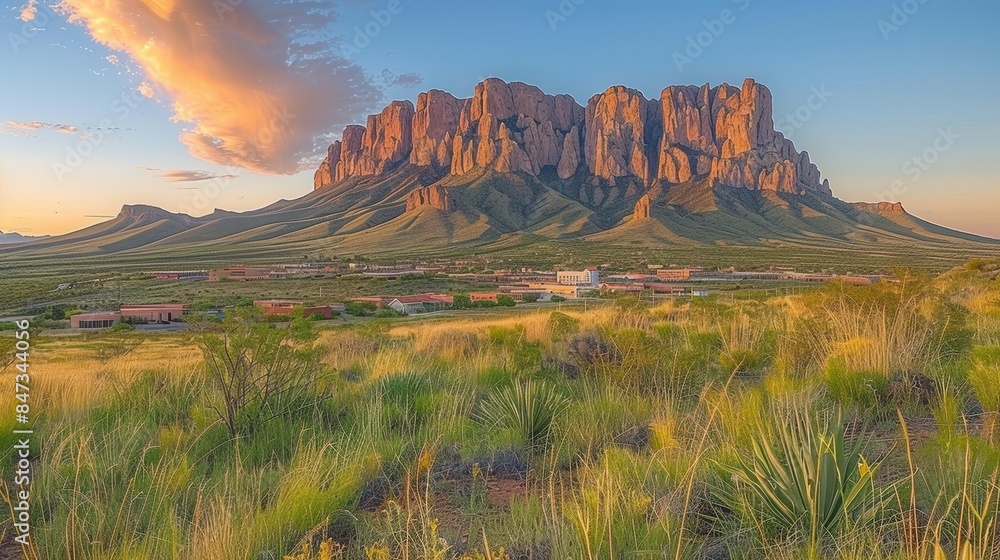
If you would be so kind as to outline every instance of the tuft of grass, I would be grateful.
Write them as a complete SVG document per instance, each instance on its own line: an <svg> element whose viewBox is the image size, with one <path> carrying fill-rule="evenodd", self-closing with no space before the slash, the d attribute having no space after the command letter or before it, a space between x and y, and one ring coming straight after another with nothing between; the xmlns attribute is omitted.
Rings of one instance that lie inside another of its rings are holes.
<svg viewBox="0 0 1000 560"><path fill-rule="evenodd" d="M568 405L566 399L560 395L556 389L542 382L527 379L514 381L511 385L494 391L481 403L478 418L481 423L498 428L516 431L530 447L535 447L545 442L548 438L553 421L558 413Z"/></svg>
<svg viewBox="0 0 1000 560"><path fill-rule="evenodd" d="M740 505L745 512L760 512L763 525L775 527L784 534L804 538L811 550L818 550L822 539L838 535L843 529L870 526L881 509L881 498L873 482L879 464L871 464L862 456L863 438L851 445L846 442L843 424L839 418L831 418L824 423L818 421L805 410L796 407L786 417L779 419L773 435L763 426L753 441L752 453L728 469L733 478L721 489L728 502Z"/></svg>

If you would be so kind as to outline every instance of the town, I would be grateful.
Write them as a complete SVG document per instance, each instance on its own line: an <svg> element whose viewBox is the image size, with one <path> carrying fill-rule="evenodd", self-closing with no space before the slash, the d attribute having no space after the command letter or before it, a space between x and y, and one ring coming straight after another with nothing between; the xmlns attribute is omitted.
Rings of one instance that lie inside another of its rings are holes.
<svg viewBox="0 0 1000 560"><path fill-rule="evenodd" d="M314 298L280 297L247 298L239 304L259 308L266 319L278 322L298 314L316 320L330 320L346 316L383 318L480 308L509 307L526 304L546 304L632 296L650 301L660 298L704 297L732 290L733 286L751 286L761 283L776 286L795 286L836 281L857 285L866 285L888 279L885 275L840 275L828 271L803 273L789 267L772 267L763 271L745 271L687 266L647 265L646 270L622 272L611 270L608 265L586 267L580 270L537 270L526 267L491 268L488 259L476 259L433 262L381 264L366 262L316 262L264 265L233 265L207 270L169 270L144 273L147 277L163 282L198 282L215 283L272 281L276 280L358 278L387 280L445 278L459 280L484 289L445 293L436 292L365 295L334 301ZM87 330L111 328L120 323L134 326L173 325L178 329L193 315L223 318L226 308L188 302L146 302L121 304L115 309L76 309L68 316L69 328ZM55 291L70 290L80 283L63 283Z"/></svg>

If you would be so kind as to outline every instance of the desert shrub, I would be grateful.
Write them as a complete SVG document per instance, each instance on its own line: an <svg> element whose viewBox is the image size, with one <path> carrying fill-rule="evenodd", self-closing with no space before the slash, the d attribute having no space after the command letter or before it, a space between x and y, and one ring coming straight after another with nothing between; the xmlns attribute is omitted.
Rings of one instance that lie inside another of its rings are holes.
<svg viewBox="0 0 1000 560"><path fill-rule="evenodd" d="M505 295L499 295L497 298L497 305L503 307L515 307L516 303L514 299L509 296Z"/></svg>
<svg viewBox="0 0 1000 560"><path fill-rule="evenodd" d="M622 356L618 349L599 332L591 332L573 338L570 342L568 352L571 358L583 367L591 367L599 365L613 365L621 362Z"/></svg>
<svg viewBox="0 0 1000 560"><path fill-rule="evenodd" d="M387 308L380 308L374 312L374 318L388 318L399 317L400 313L394 309L386 307Z"/></svg>
<svg viewBox="0 0 1000 560"><path fill-rule="evenodd" d="M120 322L113 325L108 331L114 333L132 331L136 329L131 323Z"/></svg>
<svg viewBox="0 0 1000 560"><path fill-rule="evenodd" d="M562 296L557 295L553 295L550 299L550 301L554 303L558 303L565 302L566 298Z"/></svg>
<svg viewBox="0 0 1000 560"><path fill-rule="evenodd" d="M453 301L452 306L454 310L472 309L474 306L470 296L467 294L458 293L453 295Z"/></svg>
<svg viewBox="0 0 1000 560"><path fill-rule="evenodd" d="M349 302L345 304L345 313L353 316L360 317L369 316L375 313L377 308L375 304L370 302Z"/></svg>
<svg viewBox="0 0 1000 560"><path fill-rule="evenodd" d="M250 434L268 420L289 412L315 394L317 383L323 368L321 355L313 343L316 337L310 321L301 318L293 319L287 328L276 328L263 321L259 311L250 308L230 314L219 328L206 330L198 336L197 342L204 356L206 371L218 398L212 405L232 436Z"/></svg>
<svg viewBox="0 0 1000 560"><path fill-rule="evenodd" d="M818 421L814 413L796 407L784 417L777 419L773 434L763 425L753 440L753 451L728 469L733 478L721 486L723 498L745 515L762 517L754 523L759 526L772 527L783 535L804 538L812 550L817 550L822 539L837 535L843 530L872 523L879 512L882 500L875 489L873 479L878 465L870 465L862 455L863 437L851 446L846 442L843 423L838 416Z"/></svg>
<svg viewBox="0 0 1000 560"><path fill-rule="evenodd" d="M481 423L498 428L511 430L519 434L530 447L537 447L547 440L553 420L566 406L566 400L552 387L542 382L529 380L518 380L508 386L494 391L481 403L477 418Z"/></svg>

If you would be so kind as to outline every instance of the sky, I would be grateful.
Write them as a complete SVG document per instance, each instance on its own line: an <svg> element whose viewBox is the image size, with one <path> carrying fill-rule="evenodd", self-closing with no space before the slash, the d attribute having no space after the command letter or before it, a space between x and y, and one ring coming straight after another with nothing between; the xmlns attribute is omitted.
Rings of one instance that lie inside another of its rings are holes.
<svg viewBox="0 0 1000 560"><path fill-rule="evenodd" d="M994 166L1000 128L1000 35L994 29L1000 10L996 2L959 0L843 0L839 2L783 2L759 0L658 1L564 0L358 0L338 2L319 0L62 0L58 2L8 0L0 14L0 58L5 87L0 88L0 231L36 235L65 233L114 217L124 204L147 204L198 216L218 208L243 212L311 191L313 174L329 143L348 124L360 123L394 98L415 100L418 93L435 87L468 98L479 81L491 76L534 84L551 94L568 93L580 103L613 85L627 85L654 99L668 84L739 83L749 76L768 86L774 97L776 127L813 158L839 198L851 201L900 201L911 214L957 229L1000 238L1000 180Z"/></svg>

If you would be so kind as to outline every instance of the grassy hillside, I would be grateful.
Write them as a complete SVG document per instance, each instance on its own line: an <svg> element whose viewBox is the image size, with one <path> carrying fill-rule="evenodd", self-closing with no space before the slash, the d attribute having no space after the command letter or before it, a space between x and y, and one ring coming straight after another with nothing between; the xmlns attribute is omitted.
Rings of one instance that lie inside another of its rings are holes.
<svg viewBox="0 0 1000 560"><path fill-rule="evenodd" d="M497 251L529 241L590 243L596 249L637 245L689 252L712 247L778 247L805 253L894 254L901 250L942 257L997 254L1000 242L943 228L907 214L902 208L876 205L855 205L820 195L793 195L710 186L703 181L680 185L655 185L650 189L628 181L616 186L595 183L583 174L564 180L547 171L539 177L483 172L438 179L404 165L382 176L348 180L289 201L283 200L255 211L239 213L218 211L198 219L145 206L125 207L115 219L63 236L0 248L0 269L43 267L58 263L107 263L110 258L119 265L285 260L303 255L367 254L385 257L470 254ZM450 212L427 206L407 209L408 194L431 183L444 189L453 203ZM651 198L649 219L634 218L635 203L644 194Z"/></svg>

